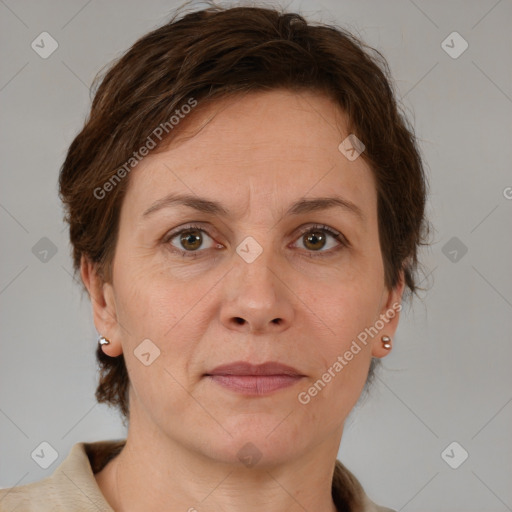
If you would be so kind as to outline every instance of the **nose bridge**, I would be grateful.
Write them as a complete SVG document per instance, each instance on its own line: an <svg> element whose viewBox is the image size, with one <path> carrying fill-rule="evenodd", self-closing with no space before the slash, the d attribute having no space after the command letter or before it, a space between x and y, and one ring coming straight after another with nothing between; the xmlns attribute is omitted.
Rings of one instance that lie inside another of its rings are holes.
<svg viewBox="0 0 512 512"><path fill-rule="evenodd" d="M236 248L236 254L233 254L233 268L227 277L221 315L223 323L227 326L248 329L255 332L284 326L290 324L293 309L276 265L280 265L272 247L271 237L267 236L265 244L260 244L256 238L263 239L264 230L260 230L259 235L246 237Z"/></svg>
<svg viewBox="0 0 512 512"><path fill-rule="evenodd" d="M249 294L248 298L252 297L252 301L273 302L277 299L276 282L276 272L272 269L272 265L276 260L273 254L273 249L270 237L267 236L264 244L260 244L254 236L247 236L236 248L236 255L233 262L235 266L235 274L238 285L234 289L240 294ZM261 233L258 237L261 241L263 237Z"/></svg>

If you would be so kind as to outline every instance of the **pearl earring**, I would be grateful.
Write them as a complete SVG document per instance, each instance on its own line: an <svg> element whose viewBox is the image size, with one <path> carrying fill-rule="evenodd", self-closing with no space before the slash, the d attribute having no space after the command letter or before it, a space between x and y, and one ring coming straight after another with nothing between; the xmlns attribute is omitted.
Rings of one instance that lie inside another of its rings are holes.
<svg viewBox="0 0 512 512"><path fill-rule="evenodd" d="M381 340L383 344L383 348L387 349L387 350L391 349L391 338L388 336L385 335L381 337Z"/></svg>
<svg viewBox="0 0 512 512"><path fill-rule="evenodd" d="M109 340L103 336L101 336L98 338L98 342L100 345L101 346L110 344L110 340Z"/></svg>

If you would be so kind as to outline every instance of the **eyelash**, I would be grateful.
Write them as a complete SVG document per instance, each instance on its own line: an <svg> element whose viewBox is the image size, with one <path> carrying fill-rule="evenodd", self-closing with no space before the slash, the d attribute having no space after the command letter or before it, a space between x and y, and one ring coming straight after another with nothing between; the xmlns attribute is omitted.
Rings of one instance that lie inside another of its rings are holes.
<svg viewBox="0 0 512 512"><path fill-rule="evenodd" d="M343 234L325 225L319 224L315 224L302 229L298 237L299 238L310 232L322 231L330 235L340 243L339 247L325 251L321 251L317 252L313 251L307 251L309 257L313 258L330 256L334 253L345 247L350 247L350 244ZM213 241L213 238L202 226L194 224L190 224L179 230L168 234L162 239L162 243L167 244L171 252L194 259L200 257L202 252L206 250L188 251L180 250L170 244L169 242L183 233L196 230L206 233Z"/></svg>

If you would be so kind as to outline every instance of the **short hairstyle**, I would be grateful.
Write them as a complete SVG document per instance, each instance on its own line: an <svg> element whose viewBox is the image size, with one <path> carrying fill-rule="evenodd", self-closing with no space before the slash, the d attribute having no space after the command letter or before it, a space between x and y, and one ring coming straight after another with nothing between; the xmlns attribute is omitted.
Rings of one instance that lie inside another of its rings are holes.
<svg viewBox="0 0 512 512"><path fill-rule="evenodd" d="M428 225L424 215L427 183L414 132L396 99L387 62L380 52L368 46L344 29L323 24L308 23L300 14L283 12L272 8L246 7L225 8L214 5L208 8L183 15L176 14L169 22L142 37L100 77L96 77L93 86L96 90L89 115L83 128L71 144L60 172L60 196L65 206L72 247L75 272L79 272L82 256L94 263L101 278L109 282L119 225L119 216L135 154L151 140L156 151L173 138L181 126L172 122L172 117L186 111L183 106L209 102L239 94L280 89L317 92L328 95L347 116L349 133L353 134L366 146L361 156L370 165L376 182L379 236L387 287L391 289L399 283L402 271L406 287L415 292L419 245L423 244ZM95 395L98 401L118 407L126 420L129 415L129 380L123 354L115 358L105 355L98 345L96 354L101 376ZM165 130L165 137L154 136L158 126ZM371 364L367 384L373 375L376 359Z"/></svg>

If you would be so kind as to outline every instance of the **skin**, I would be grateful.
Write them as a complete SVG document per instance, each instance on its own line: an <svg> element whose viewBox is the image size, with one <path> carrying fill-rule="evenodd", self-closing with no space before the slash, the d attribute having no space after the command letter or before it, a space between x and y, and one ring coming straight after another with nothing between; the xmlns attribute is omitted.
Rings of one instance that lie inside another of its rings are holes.
<svg viewBox="0 0 512 512"><path fill-rule="evenodd" d="M299 93L280 90L221 100L196 111L183 121L181 136L163 151L150 153L131 173L129 187L123 203L111 283L102 282L89 260L82 259L82 278L91 296L96 330L112 341L103 351L114 357L124 352L130 379L130 423L125 450L94 477L115 511L304 511L336 511L331 495L331 481L345 421L363 389L372 356L380 359L390 352L382 347L381 334L393 337L398 323L398 313L306 406L298 401L297 394L308 389L350 346L355 338L401 300L403 280L391 291L385 285L377 219L377 196L372 172L362 157L350 162L337 148L348 133L344 115L329 98L313 92ZM244 396L220 386L203 375L218 365L241 360L258 364L275 360L298 369L305 377L290 387L260 396ZM169 193L193 194L220 203L230 215L214 215L183 206L163 207L144 217L145 211ZM289 216L285 212L294 201L336 195L358 206L363 217L346 208L334 207ZM179 235L171 240L164 236L192 222L200 224L203 244L196 252L181 244ZM308 229L317 223L341 232L350 243L346 247L326 232L324 241L308 241ZM235 249L250 235L264 250L251 264L242 259ZM146 367L133 352L147 338L160 350L160 356ZM251 442L262 456L254 467L246 467L238 458L238 451ZM172 249L195 254L196 258L173 254Z"/></svg>

